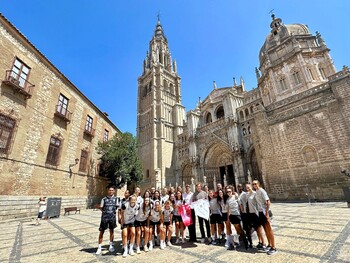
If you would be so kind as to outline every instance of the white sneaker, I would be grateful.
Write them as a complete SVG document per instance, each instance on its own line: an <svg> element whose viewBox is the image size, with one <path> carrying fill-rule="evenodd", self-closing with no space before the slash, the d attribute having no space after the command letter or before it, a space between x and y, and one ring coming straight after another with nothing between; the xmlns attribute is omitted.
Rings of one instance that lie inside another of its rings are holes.
<svg viewBox="0 0 350 263"><path fill-rule="evenodd" d="M96 255L100 255L102 252L102 248L99 247L96 252Z"/></svg>
<svg viewBox="0 0 350 263"><path fill-rule="evenodd" d="M162 242L160 245L160 249L163 250L164 248L164 244Z"/></svg>
<svg viewBox="0 0 350 263"><path fill-rule="evenodd" d="M172 247L173 246L171 242L169 240L167 243L167 246Z"/></svg>
<svg viewBox="0 0 350 263"><path fill-rule="evenodd" d="M136 255L135 254L133 249L129 249L129 254L132 256Z"/></svg>
<svg viewBox="0 0 350 263"><path fill-rule="evenodd" d="M153 249L153 244L150 244L149 247L149 251L152 251Z"/></svg>
<svg viewBox="0 0 350 263"><path fill-rule="evenodd" d="M147 252L150 250L148 248L146 244L144 247L144 251Z"/></svg>
<svg viewBox="0 0 350 263"><path fill-rule="evenodd" d="M201 241L201 243L205 243L205 238L202 238Z"/></svg>
<svg viewBox="0 0 350 263"><path fill-rule="evenodd" d="M110 245L109 248L109 252L115 252L115 249L113 245Z"/></svg>
<svg viewBox="0 0 350 263"><path fill-rule="evenodd" d="M226 240L225 245L226 249L227 248L231 245L230 244L229 240Z"/></svg>
<svg viewBox="0 0 350 263"><path fill-rule="evenodd" d="M180 243L180 239L178 238L177 237L175 244L179 244Z"/></svg>
<svg viewBox="0 0 350 263"><path fill-rule="evenodd" d="M183 237L181 242L182 242L183 245L185 243L185 239Z"/></svg>
<svg viewBox="0 0 350 263"><path fill-rule="evenodd" d="M136 249L136 253L139 254L141 253L140 247L137 247Z"/></svg>
<svg viewBox="0 0 350 263"><path fill-rule="evenodd" d="M125 249L124 250L122 257L125 257L123 258L127 257L128 253L128 251L129 250Z"/></svg>

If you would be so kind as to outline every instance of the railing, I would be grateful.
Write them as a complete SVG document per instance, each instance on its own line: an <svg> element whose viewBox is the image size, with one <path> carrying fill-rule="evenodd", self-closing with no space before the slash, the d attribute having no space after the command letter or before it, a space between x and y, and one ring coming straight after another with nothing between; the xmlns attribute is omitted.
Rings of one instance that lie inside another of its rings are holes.
<svg viewBox="0 0 350 263"><path fill-rule="evenodd" d="M71 118L71 114L72 114L69 110L62 105L58 104L60 105L56 105L56 107L55 116L56 116L65 120L66 121L70 122Z"/></svg>
<svg viewBox="0 0 350 263"><path fill-rule="evenodd" d="M35 85L32 84L28 81L12 70L7 70L4 82L6 84L13 87L14 88L20 93L24 94L27 97L25 98L30 98L32 95L32 90Z"/></svg>
<svg viewBox="0 0 350 263"><path fill-rule="evenodd" d="M88 135L89 136L94 137L95 133L95 129L91 127L87 126L86 126L84 130L84 134Z"/></svg>

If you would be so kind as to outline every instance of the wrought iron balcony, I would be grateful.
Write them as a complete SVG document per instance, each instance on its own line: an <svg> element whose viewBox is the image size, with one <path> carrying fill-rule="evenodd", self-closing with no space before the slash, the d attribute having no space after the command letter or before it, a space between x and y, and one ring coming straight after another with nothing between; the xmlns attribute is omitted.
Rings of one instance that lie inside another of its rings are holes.
<svg viewBox="0 0 350 263"><path fill-rule="evenodd" d="M34 85L16 73L12 70L7 70L6 73L5 79L3 82L9 86L10 86L16 90L14 91L16 91L24 95L26 99L31 98L32 94L32 89L33 89L35 85Z"/></svg>
<svg viewBox="0 0 350 263"><path fill-rule="evenodd" d="M70 122L71 118L71 115L72 113L62 105L56 105L56 110L54 114L56 116L66 121L66 122Z"/></svg>
<svg viewBox="0 0 350 263"><path fill-rule="evenodd" d="M87 126L86 126L84 130L84 134L85 134L89 136L94 137L95 135L95 129L91 127Z"/></svg>

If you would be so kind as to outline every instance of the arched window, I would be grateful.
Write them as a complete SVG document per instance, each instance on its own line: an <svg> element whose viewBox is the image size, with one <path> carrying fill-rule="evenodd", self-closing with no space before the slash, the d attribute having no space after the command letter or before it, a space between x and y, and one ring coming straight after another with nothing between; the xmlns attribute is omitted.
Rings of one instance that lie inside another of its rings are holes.
<svg viewBox="0 0 350 263"><path fill-rule="evenodd" d="M149 174L149 169L147 169L146 174L146 178L149 178L150 172Z"/></svg>
<svg viewBox="0 0 350 263"><path fill-rule="evenodd" d="M219 106L217 110L216 111L216 118L219 119L223 118L225 117L224 110L223 106Z"/></svg>
<svg viewBox="0 0 350 263"><path fill-rule="evenodd" d="M323 66L321 64L319 67L319 71L321 75L322 79L326 80L327 78L325 70Z"/></svg>
<svg viewBox="0 0 350 263"><path fill-rule="evenodd" d="M307 69L307 70L309 77L312 81L315 80L314 72L313 71L312 66L308 66Z"/></svg>
<svg viewBox="0 0 350 263"><path fill-rule="evenodd" d="M239 114L241 120L245 119L244 118L244 116L243 111L240 111Z"/></svg>
<svg viewBox="0 0 350 263"><path fill-rule="evenodd" d="M245 116L248 117L249 115L249 111L247 107L245 110Z"/></svg>
<svg viewBox="0 0 350 263"><path fill-rule="evenodd" d="M292 75L293 81L295 86L300 84L301 83L301 79L300 72L296 70L295 69L292 73Z"/></svg>
<svg viewBox="0 0 350 263"><path fill-rule="evenodd" d="M170 85L170 91L173 95L175 93L174 88L174 86L171 82Z"/></svg>
<svg viewBox="0 0 350 263"><path fill-rule="evenodd" d="M251 128L252 127L248 126L248 134L251 134Z"/></svg>
<svg viewBox="0 0 350 263"><path fill-rule="evenodd" d="M210 112L208 112L206 116L206 122L204 123L211 123L212 121L212 117Z"/></svg>
<svg viewBox="0 0 350 263"><path fill-rule="evenodd" d="M254 108L253 104L250 108L250 113L253 113L254 109Z"/></svg>
<svg viewBox="0 0 350 263"><path fill-rule="evenodd" d="M246 129L247 128L243 128L242 131L243 136L245 136L247 134Z"/></svg>

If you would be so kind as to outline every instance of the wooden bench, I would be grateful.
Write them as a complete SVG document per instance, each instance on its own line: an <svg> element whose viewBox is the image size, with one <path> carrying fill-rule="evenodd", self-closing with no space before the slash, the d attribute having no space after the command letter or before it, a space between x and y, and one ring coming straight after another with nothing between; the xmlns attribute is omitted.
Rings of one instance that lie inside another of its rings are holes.
<svg viewBox="0 0 350 263"><path fill-rule="evenodd" d="M76 207L66 207L68 208L64 208L65 213L64 214L65 216L68 212L68 216L70 213L71 212L75 211L75 215L78 211L80 215L80 208Z"/></svg>

